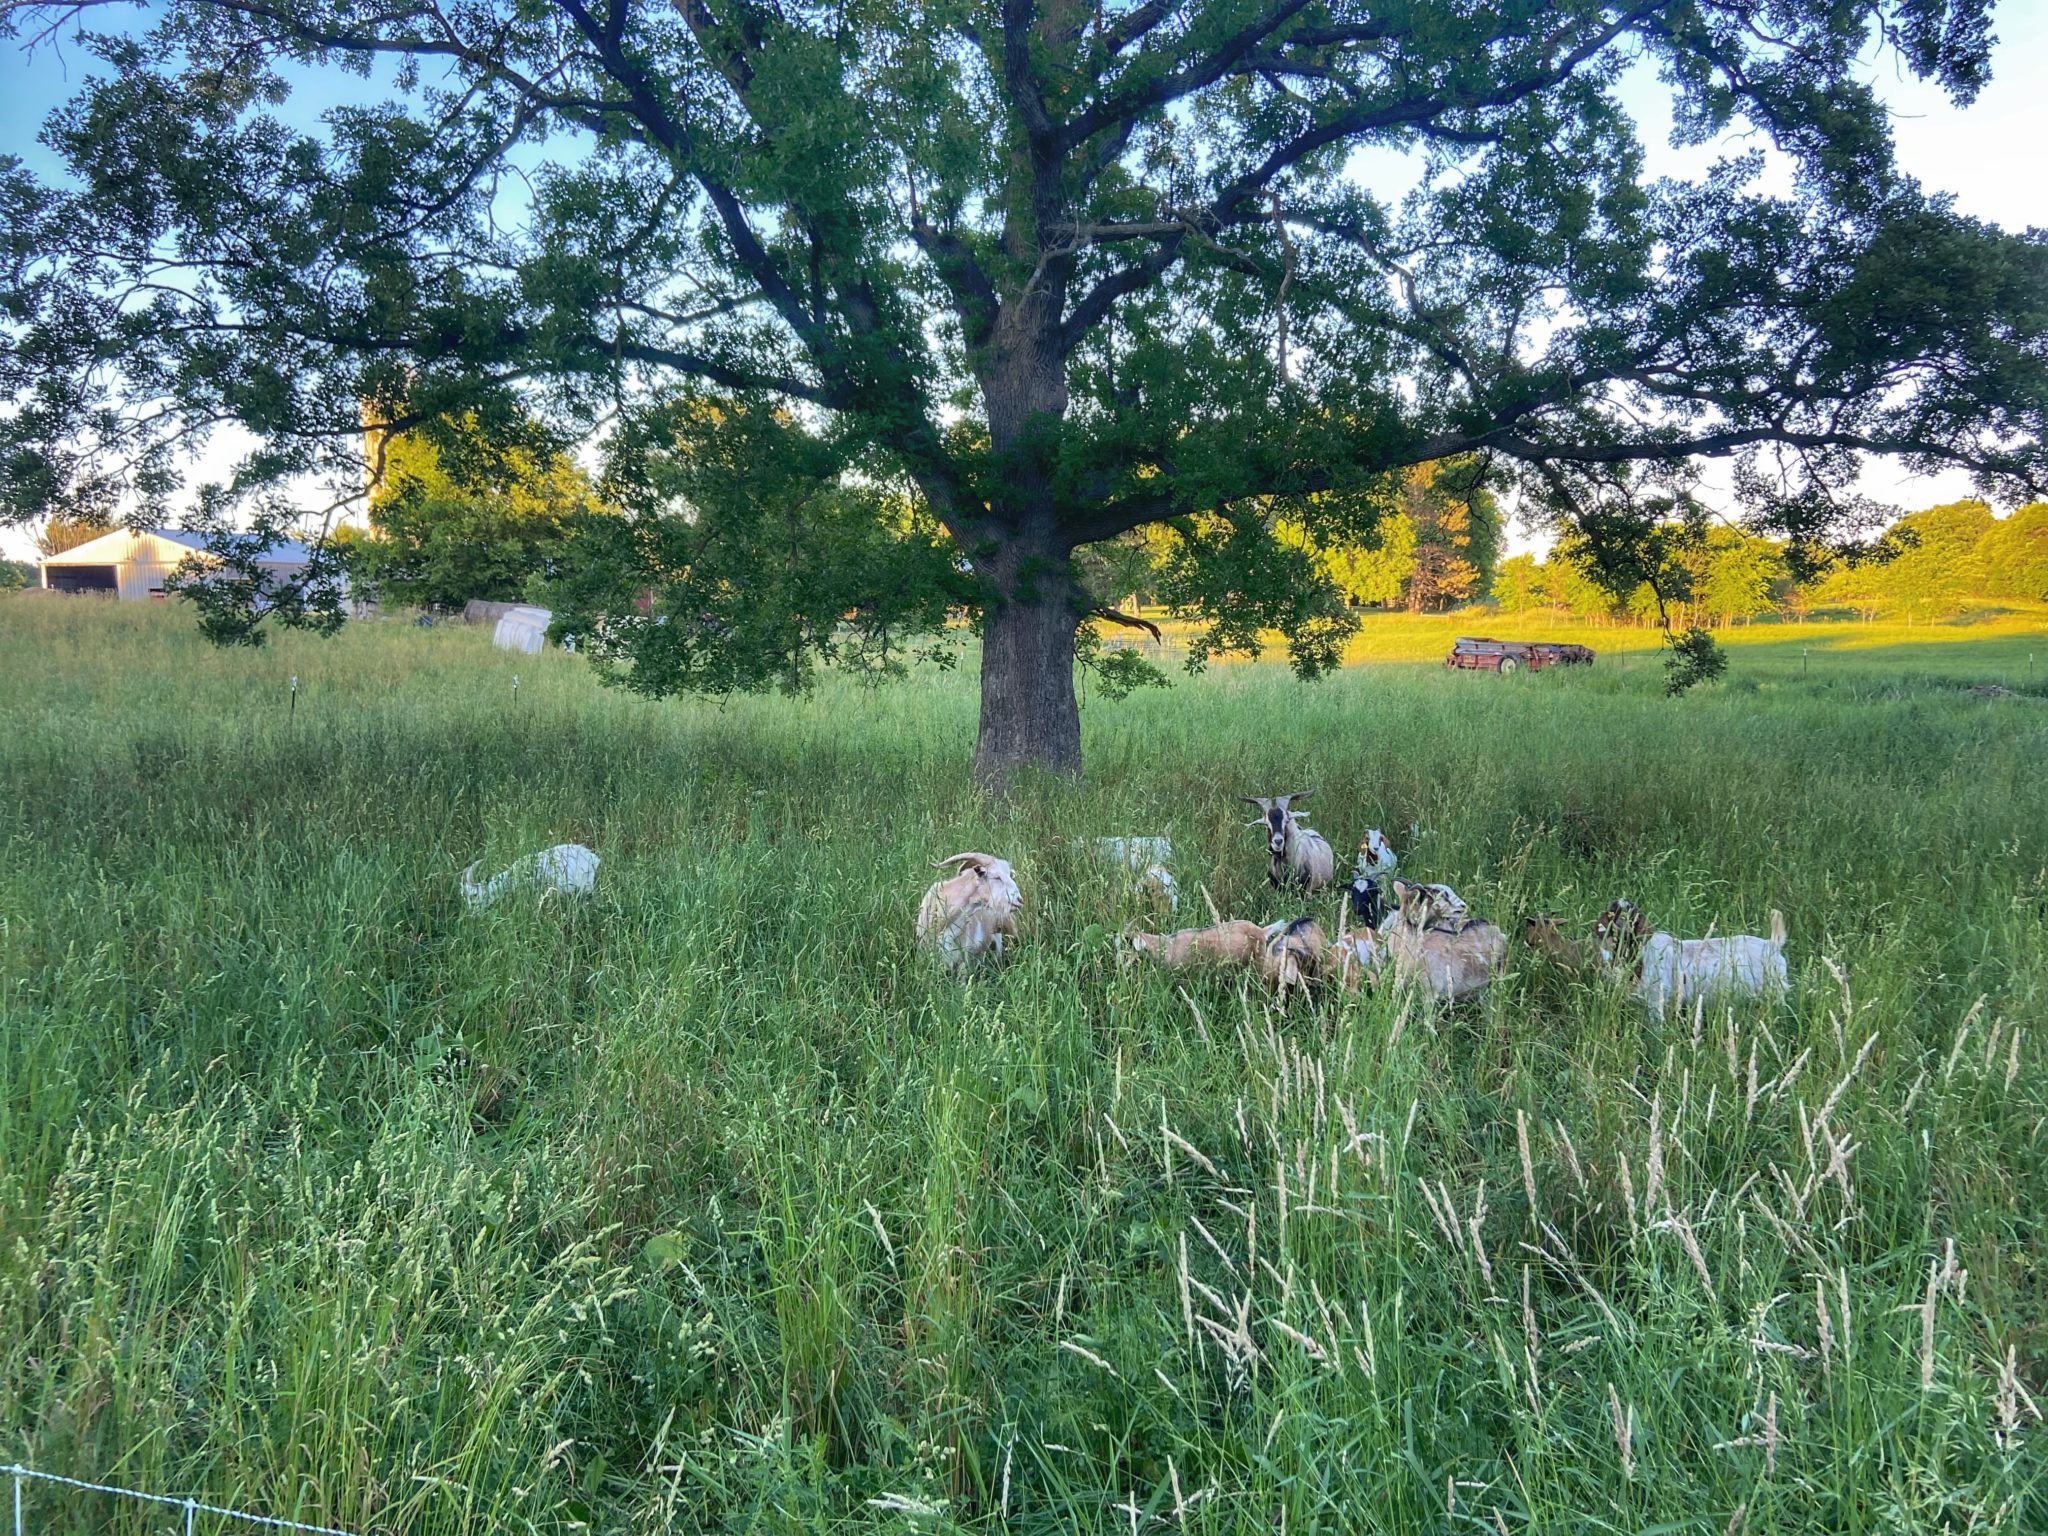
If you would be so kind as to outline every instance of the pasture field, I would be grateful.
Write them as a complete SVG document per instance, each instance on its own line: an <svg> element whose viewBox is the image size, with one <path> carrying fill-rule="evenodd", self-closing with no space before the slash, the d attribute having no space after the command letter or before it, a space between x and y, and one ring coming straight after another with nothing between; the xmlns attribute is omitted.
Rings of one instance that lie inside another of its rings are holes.
<svg viewBox="0 0 2048 1536"><path fill-rule="evenodd" d="M1725 683L1667 702L1654 656L1508 681L1418 665L1357 666L1315 686L1251 664L1085 711L1089 779L984 802L967 783L975 697L969 668L873 692L832 681L811 698L653 704L599 687L582 661L495 654L482 631L381 623L237 654L209 651L178 610L0 599L0 1460L366 1531L2011 1532L2048 1530L2048 691L2027 672L2040 627L1738 633ZM1075 845L1093 833L1171 833L1191 922L1203 882L1228 914L1281 917L1237 795L1304 787L1343 859L1369 825L1496 920L1547 907L1580 926L1621 893L1677 932L1762 931L1777 907L1791 928L1792 1000L1651 1023L1614 990L1519 966L1481 1005L1439 1018L1389 995L1318 999L1278 1017L1242 983L1122 968L1113 937L1133 912ZM908 943L930 859L978 846L1016 859L1029 907L1012 963L960 987L938 978ZM464 909L456 871L573 838L604 856L594 899ZM162 1515L30 1486L27 1530L159 1531ZM1385 654L1442 655L1456 620L1388 621Z"/></svg>

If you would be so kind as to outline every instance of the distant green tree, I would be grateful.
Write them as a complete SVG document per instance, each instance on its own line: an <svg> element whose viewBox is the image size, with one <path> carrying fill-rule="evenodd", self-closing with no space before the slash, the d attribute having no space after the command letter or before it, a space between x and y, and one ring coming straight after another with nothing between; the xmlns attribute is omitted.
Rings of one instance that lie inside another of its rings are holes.
<svg viewBox="0 0 2048 1536"><path fill-rule="evenodd" d="M17 590L37 584L38 574L36 567L23 562L0 560L0 590Z"/></svg>
<svg viewBox="0 0 2048 1536"><path fill-rule="evenodd" d="M1612 618L1617 607L1614 597L1599 584L1583 564L1564 553L1555 551L1537 570L1536 591L1546 606L1562 608L1579 617L1594 618Z"/></svg>
<svg viewBox="0 0 2048 1536"><path fill-rule="evenodd" d="M1884 571L1896 599L1913 613L1933 613L1955 608L1986 591L1987 575L1978 547L1996 524L1990 508L1982 501L1968 500L1934 507L1902 519L1893 528L1894 535L1910 535L1912 542Z"/></svg>
<svg viewBox="0 0 2048 1536"><path fill-rule="evenodd" d="M2021 507L1997 523L1981 539L1975 553L1984 575L1984 596L2048 604L2048 502L2036 501Z"/></svg>
<svg viewBox="0 0 2048 1536"><path fill-rule="evenodd" d="M1392 606L1402 602L1415 567L1417 529L1405 513L1396 511L1383 515L1370 537L1342 544L1325 554L1327 574L1352 603L1368 606Z"/></svg>
<svg viewBox="0 0 2048 1536"><path fill-rule="evenodd" d="M1518 614L1527 612L1541 606L1540 581L1540 564L1532 554L1524 553L1506 558L1497 566L1490 593L1503 614Z"/></svg>
<svg viewBox="0 0 2048 1536"><path fill-rule="evenodd" d="M1314 552L1324 577L1353 605L1439 609L1485 592L1497 551L1500 519L1484 465L1473 458L1426 463L1358 489L1293 499L1273 528L1276 542Z"/></svg>
<svg viewBox="0 0 2048 1536"><path fill-rule="evenodd" d="M516 601L560 553L573 523L594 506L588 479L565 454L536 445L500 448L460 423L452 429L371 438L381 471L371 495L368 537L353 532L339 541L357 577L401 602L453 608L474 600Z"/></svg>
<svg viewBox="0 0 2048 1536"><path fill-rule="evenodd" d="M1955 610L1988 593L1990 578L1980 547L1996 525L1991 509L1980 500L1963 500L1912 513L1891 526L1877 546L1878 558L1838 569L1821 584L1821 594L1826 600L1852 603L1866 611L1900 611L1910 617L1930 617Z"/></svg>
<svg viewBox="0 0 2048 1536"><path fill-rule="evenodd" d="M1783 549L1772 541L1732 527L1716 525L1709 528L1697 558L1692 590L1692 607L1701 619L1724 624L1772 611L1790 581Z"/></svg>

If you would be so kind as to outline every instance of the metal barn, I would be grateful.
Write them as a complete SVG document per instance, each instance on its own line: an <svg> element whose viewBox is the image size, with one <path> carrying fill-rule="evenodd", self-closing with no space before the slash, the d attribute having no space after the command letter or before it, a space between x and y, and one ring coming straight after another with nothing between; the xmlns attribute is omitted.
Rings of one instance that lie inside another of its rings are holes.
<svg viewBox="0 0 2048 1536"><path fill-rule="evenodd" d="M104 593L125 600L163 599L166 579L187 557L204 554L204 534L166 529L128 530L124 528L89 541L42 561L42 586L49 590L74 593ZM303 570L311 557L303 544L283 540L271 547L259 564L267 575L292 576Z"/></svg>

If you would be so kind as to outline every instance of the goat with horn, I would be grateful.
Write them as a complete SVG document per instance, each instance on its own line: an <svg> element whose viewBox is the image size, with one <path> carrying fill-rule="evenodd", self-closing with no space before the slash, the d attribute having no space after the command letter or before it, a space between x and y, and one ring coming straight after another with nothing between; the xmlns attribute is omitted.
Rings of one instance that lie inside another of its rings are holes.
<svg viewBox="0 0 2048 1536"><path fill-rule="evenodd" d="M1261 817L1248 825L1265 830L1270 857L1268 880L1274 887L1296 886L1313 895L1331 884L1335 869L1333 849L1320 833L1305 825L1306 813L1292 808L1292 803L1306 799L1316 791L1312 789L1271 797L1239 796L1260 809Z"/></svg>
<svg viewBox="0 0 2048 1536"><path fill-rule="evenodd" d="M980 852L962 852L934 862L934 869L958 866L957 873L934 882L922 897L915 924L918 941L937 954L943 968L958 976L985 956L1001 961L1005 940L1016 936L1016 915L1024 903L1010 861Z"/></svg>

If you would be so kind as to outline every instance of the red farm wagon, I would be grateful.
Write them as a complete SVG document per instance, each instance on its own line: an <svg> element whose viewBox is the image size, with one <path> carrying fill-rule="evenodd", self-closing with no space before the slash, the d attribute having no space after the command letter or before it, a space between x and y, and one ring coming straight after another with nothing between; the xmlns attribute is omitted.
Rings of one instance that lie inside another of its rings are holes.
<svg viewBox="0 0 2048 1536"><path fill-rule="evenodd" d="M1591 665L1596 653L1587 646L1566 643L1506 641L1476 637L1458 637L1445 661L1446 667L1512 674L1525 668L1531 672L1558 665Z"/></svg>

